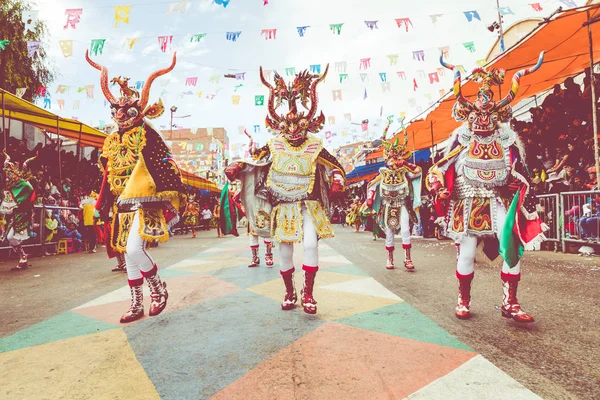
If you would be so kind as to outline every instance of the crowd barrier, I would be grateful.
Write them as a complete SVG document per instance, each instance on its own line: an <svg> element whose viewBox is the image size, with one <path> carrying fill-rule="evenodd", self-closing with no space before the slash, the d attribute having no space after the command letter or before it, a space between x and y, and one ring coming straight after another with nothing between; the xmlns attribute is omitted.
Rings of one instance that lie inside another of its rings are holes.
<svg viewBox="0 0 600 400"><path fill-rule="evenodd" d="M51 210L58 221L59 225L65 225L74 218L79 219L78 215L80 210L74 207L67 207L44 205L35 205L33 213L33 227L32 232L34 233L33 237L23 243L23 247L28 248L42 248L47 245L56 245L57 241L56 239L60 237L57 232L50 241L46 241L46 239L50 233L46 227L45 220L46 211ZM1 243L0 244L0 250L6 250L13 251L6 241Z"/></svg>

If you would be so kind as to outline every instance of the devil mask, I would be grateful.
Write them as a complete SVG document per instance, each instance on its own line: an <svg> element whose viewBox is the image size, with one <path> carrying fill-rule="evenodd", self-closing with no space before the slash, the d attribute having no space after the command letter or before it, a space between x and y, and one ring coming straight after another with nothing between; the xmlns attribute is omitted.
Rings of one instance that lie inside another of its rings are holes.
<svg viewBox="0 0 600 400"><path fill-rule="evenodd" d="M384 160L387 166L392 170L397 169L404 163L404 160L410 157L410 151L407 150L408 139L408 135L403 123L402 124L403 140L401 144L397 137L391 141L385 140L390 126L390 122L389 119L382 137L383 153ZM398 132L397 133L392 136L396 136Z"/></svg>
<svg viewBox="0 0 600 400"><path fill-rule="evenodd" d="M316 117L318 102L316 88L319 83L324 80L327 75L329 64L322 75L312 75L307 70L296 75L294 81L288 85L279 74L275 71L275 88L264 78L262 67L260 69L260 75L262 83L269 88L268 115L266 119L267 127L281 135L293 145L298 145L305 141L309 132L316 133L322 129L325 119L322 112ZM285 116L281 116L277 113L277 109L284 101L288 103L289 111ZM298 111L297 106L297 100L309 112Z"/></svg>
<svg viewBox="0 0 600 400"><path fill-rule="evenodd" d="M161 100L149 106L148 104L150 89L153 82L156 78L169 72L173 69L176 63L176 54L174 53L171 65L164 69L159 70L151 74L145 82L141 91L141 95L134 87L129 87L129 78L124 78L120 77L112 79L111 83L120 85L121 96L117 99L113 96L109 88L108 73L106 68L96 63L89 58L88 50L86 53L86 59L88 63L101 72L101 76L100 80L102 92L110 104L112 117L121 131L133 127L141 125L144 118L156 118L162 115L164 111L164 106Z"/></svg>
<svg viewBox="0 0 600 400"><path fill-rule="evenodd" d="M521 77L536 71L542 65L544 52L540 52L537 64L530 68L518 71L513 77L510 91L500 102L494 102L492 86L499 86L504 83L505 71L498 69L487 71L483 68L474 69L470 79L480 85L476 100L471 102L464 97L461 91L461 72L454 65L444 62L442 54L439 61L444 67L454 71L454 93L457 100L453 109L453 117L458 121L467 121L470 131L481 136L487 136L496 131L498 122L508 122L512 117L512 111L510 104L518 92Z"/></svg>

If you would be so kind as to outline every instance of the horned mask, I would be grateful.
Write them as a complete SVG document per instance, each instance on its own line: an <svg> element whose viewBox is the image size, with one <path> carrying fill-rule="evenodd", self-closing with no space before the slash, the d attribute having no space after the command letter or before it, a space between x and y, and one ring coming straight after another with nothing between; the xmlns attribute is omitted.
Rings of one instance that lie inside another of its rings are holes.
<svg viewBox="0 0 600 400"><path fill-rule="evenodd" d="M461 71L453 65L445 62L442 55L439 60L443 67L454 70L454 81L453 88L457 101L453 108L453 117L458 121L467 121L470 130L479 135L486 136L496 131L499 122L508 122L512 117L512 110L510 104L516 96L519 89L521 77L536 71L543 63L544 52L541 52L535 66L521 70L514 74L510 91L503 99L498 102L494 101L493 86L499 86L504 83L505 71L500 69L493 69L488 71L483 68L474 69L470 79L480 85L476 100L472 102L464 97L461 90Z"/></svg>
<svg viewBox="0 0 600 400"><path fill-rule="evenodd" d="M294 81L288 85L276 71L274 79L275 86L271 85L265 78L261 66L260 75L262 83L269 88L268 115L265 120L268 128L281 135L294 145L304 142L309 132L316 133L321 130L325 121L325 117L322 112L317 116L318 99L316 89L318 84L324 80L328 71L329 64L322 75L313 75L306 70L296 75ZM283 102L287 102L289 109L288 113L284 116L278 114L277 109ZM298 111L297 101L308 111Z"/></svg>
<svg viewBox="0 0 600 400"><path fill-rule="evenodd" d="M394 169L399 168L403 163L404 160L410 157L411 152L407 150L408 140L408 136L403 121L401 129L403 134L403 139L401 144L397 136L398 132L393 135L396 138L391 141L386 140L391 121L388 121L382 137L383 153L384 160L389 169Z"/></svg>
<svg viewBox="0 0 600 400"><path fill-rule="evenodd" d="M30 162L34 160L37 156L32 157L23 162L22 167L19 167L18 162L12 162L10 156L4 150L5 159L3 169L5 176L5 181L7 185L8 185L21 179L27 179L29 174L28 170L28 166Z"/></svg>
<svg viewBox="0 0 600 400"><path fill-rule="evenodd" d="M149 106L148 105L150 89L152 84L155 79L169 72L175 67L176 61L176 53L173 54L172 62L170 66L152 73L145 82L141 90L141 95L135 87L129 87L129 78L124 78L120 77L112 79L110 83L119 84L121 95L117 100L109 89L108 72L106 67L102 66L91 60L86 50L86 59L88 63L101 72L100 83L103 94L110 103L112 117L120 129L128 129L142 124L144 118L154 119L160 116L164 113L164 106L161 100Z"/></svg>

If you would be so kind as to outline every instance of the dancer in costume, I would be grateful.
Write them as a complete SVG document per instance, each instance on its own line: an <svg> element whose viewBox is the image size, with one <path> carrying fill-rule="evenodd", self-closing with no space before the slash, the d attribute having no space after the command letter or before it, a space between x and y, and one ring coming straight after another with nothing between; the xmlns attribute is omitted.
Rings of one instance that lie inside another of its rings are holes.
<svg viewBox="0 0 600 400"><path fill-rule="evenodd" d="M367 206L374 209L378 214L378 224L385 233L387 256L386 269L394 269L395 234L401 233L403 250L405 254L404 265L407 270L414 271L414 266L411 257L411 242L410 221L416 224L418 220L415 211L421 203L421 178L422 172L420 167L406 161L410 156L411 152L407 149L408 137L403 124L403 141L401 145L397 137L393 142L385 140L390 126L389 120L382 137L383 155L386 166L380 168L378 176L370 182L367 191Z"/></svg>
<svg viewBox="0 0 600 400"><path fill-rule="evenodd" d="M357 195L353 201L349 209L347 214L346 221L349 226L354 226L355 232L359 232L360 227L362 224L362 219L360 211L361 208L360 199Z"/></svg>
<svg viewBox="0 0 600 400"><path fill-rule="evenodd" d="M474 275L474 264L476 249L479 242L483 242L486 255L492 260L502 255L501 277L504 295L501 311L503 316L519 322L533 322L533 317L522 310L517 299L517 289L521 274L520 260L523 249L531 249L545 238L543 232L546 228L536 214L534 198L529 191L530 186L523 148L517 135L508 124L512 116L511 102L517 94L521 77L537 70L544 60L542 52L537 63L534 67L518 71L512 79L512 87L506 96L498 102L494 101L493 86L502 85L505 71L496 69L490 71L480 68L475 69L471 79L481 85L476 98L472 103L461 94L461 75L459 69L439 59L443 66L455 71L454 91L457 101L453 110L455 120L467 122L455 130L444 157L430 169L427 182L428 187L437 197L437 202L449 199L445 222L446 235L456 242L458 258L456 274L459 286L458 302L455 314L459 319L470 318L471 285Z"/></svg>
<svg viewBox="0 0 600 400"><path fill-rule="evenodd" d="M192 233L192 237L196 239L196 232L195 228L199 223L200 205L195 199L195 194L191 194L188 196L188 200L185 213L184 212L183 218L184 228L187 234L187 230L190 229Z"/></svg>
<svg viewBox="0 0 600 400"><path fill-rule="evenodd" d="M256 210L256 214L254 214L254 207L250 206L249 208L253 213L252 217L247 215L248 224L247 227L247 232L250 239L251 261L248 267L255 267L260 265L259 246L261 236L265 245L265 264L268 266L273 266L273 255L272 251L273 247L270 229L270 217L266 210ZM252 137L245 129L244 132L249 139L249 152L251 157L255 160L259 160L258 156L260 154ZM242 191L240 191L239 195L240 201ZM265 190L263 187L263 193Z"/></svg>
<svg viewBox="0 0 600 400"><path fill-rule="evenodd" d="M180 171L171 156L169 148L147 119L159 117L165 110L161 100L148 106L150 88L155 79L171 71L176 63L175 53L170 67L155 72L148 77L140 93L134 88L128 86L128 78L116 78L111 81L120 86L121 98L115 98L109 88L108 73L106 68L92 61L86 50L86 60L95 68L101 71L101 89L111 106L112 116L118 126L118 130L106 137L100 158L103 169L103 182L95 208L106 211L112 207L113 217L110 244L114 250L125 255L127 273L131 294L131 307L121 318L121 323L133 322L144 315L142 286L145 277L150 289L151 305L148 315L153 316L161 313L166 306L168 295L165 282L160 279L157 266L146 250L146 242L167 241L169 237L168 226L176 223L179 218L178 210L185 193Z"/></svg>
<svg viewBox="0 0 600 400"><path fill-rule="evenodd" d="M344 170L340 164L323 146L321 140L308 134L320 132L325 119L323 113L317 116L317 85L326 77L328 66L323 75L313 75L306 71L297 74L292 84L288 85L280 75L275 72L275 87L266 81L261 67L260 74L263 83L270 91L266 124L269 129L277 133L265 146L259 149L251 159L231 164L225 171L230 180L240 179L242 183L242 198L249 220L253 219L257 229L261 220L265 220L265 226L271 226L271 236L280 243L281 273L286 289L282 310L294 309L297 298L293 278L295 269L293 263L293 243L303 243L304 250L303 267L305 274L301 302L306 313L313 314L317 312L317 303L313 296L313 289L318 266L318 239L333 237L334 233L327 214L330 209L330 196L344 191L345 181ZM279 116L277 108L283 101L288 103L289 111L285 116ZM297 110L297 101L306 109L307 113Z"/></svg>
<svg viewBox="0 0 600 400"><path fill-rule="evenodd" d="M4 177L4 186L1 191L0 212L5 218L5 225L0 242L7 240L9 244L19 257L19 261L17 265L14 269L22 270L28 268L28 256L25 252L22 246L22 242L29 239L29 231L31 223L33 204L36 197L36 193L33 187L29 182L30 176L28 169L28 165L35 157L29 159L24 162L21 167L15 162L11 162L9 155L4 151L5 158L3 167Z"/></svg>

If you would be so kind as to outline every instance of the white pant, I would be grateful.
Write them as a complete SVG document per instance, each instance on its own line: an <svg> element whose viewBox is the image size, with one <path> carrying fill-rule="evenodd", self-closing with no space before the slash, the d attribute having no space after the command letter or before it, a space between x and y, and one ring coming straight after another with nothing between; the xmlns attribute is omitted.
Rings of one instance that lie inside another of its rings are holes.
<svg viewBox="0 0 600 400"><path fill-rule="evenodd" d="M317 233L312 220L304 206L302 209L303 225L303 245L304 249L303 258L303 264L307 266L318 266L318 240ZM280 269L283 272L287 271L293 268L293 243L280 243L279 247L280 263L281 264Z"/></svg>
<svg viewBox="0 0 600 400"><path fill-rule="evenodd" d="M411 245L410 219L409 213L405 206L402 206L400 214L400 221L402 244L405 245ZM386 247L394 247L395 243L395 237L394 232L390 227L386 227L385 231L386 237Z"/></svg>
<svg viewBox="0 0 600 400"><path fill-rule="evenodd" d="M254 247L259 246L259 236L251 234L249 234L250 238L250 247ZM263 238L266 245L268 242L270 245L271 241L271 239L270 237L268 238Z"/></svg>
<svg viewBox="0 0 600 400"><path fill-rule="evenodd" d="M460 244L460 252L457 264L457 272L462 275L468 275L474 272L474 262L476 254L477 244L477 238L473 237L465 236L454 244ZM506 210L503 204L497 199L498 205L496 213L497 231L501 233L506 219ZM516 275L520 273L520 261L515 267L510 268L507 263L503 260L502 271L503 273Z"/></svg>
<svg viewBox="0 0 600 400"><path fill-rule="evenodd" d="M140 222L139 211L136 211L133 220L131 228L128 236L125 256L128 279L131 280L139 279L143 277L141 271L146 272L151 271L155 264L152 258L145 250L146 241L141 238L139 234Z"/></svg>
<svg viewBox="0 0 600 400"><path fill-rule="evenodd" d="M14 248L15 247L19 246L21 243L21 241L15 238L15 233L14 228L11 227L6 237L7 240L10 246Z"/></svg>

